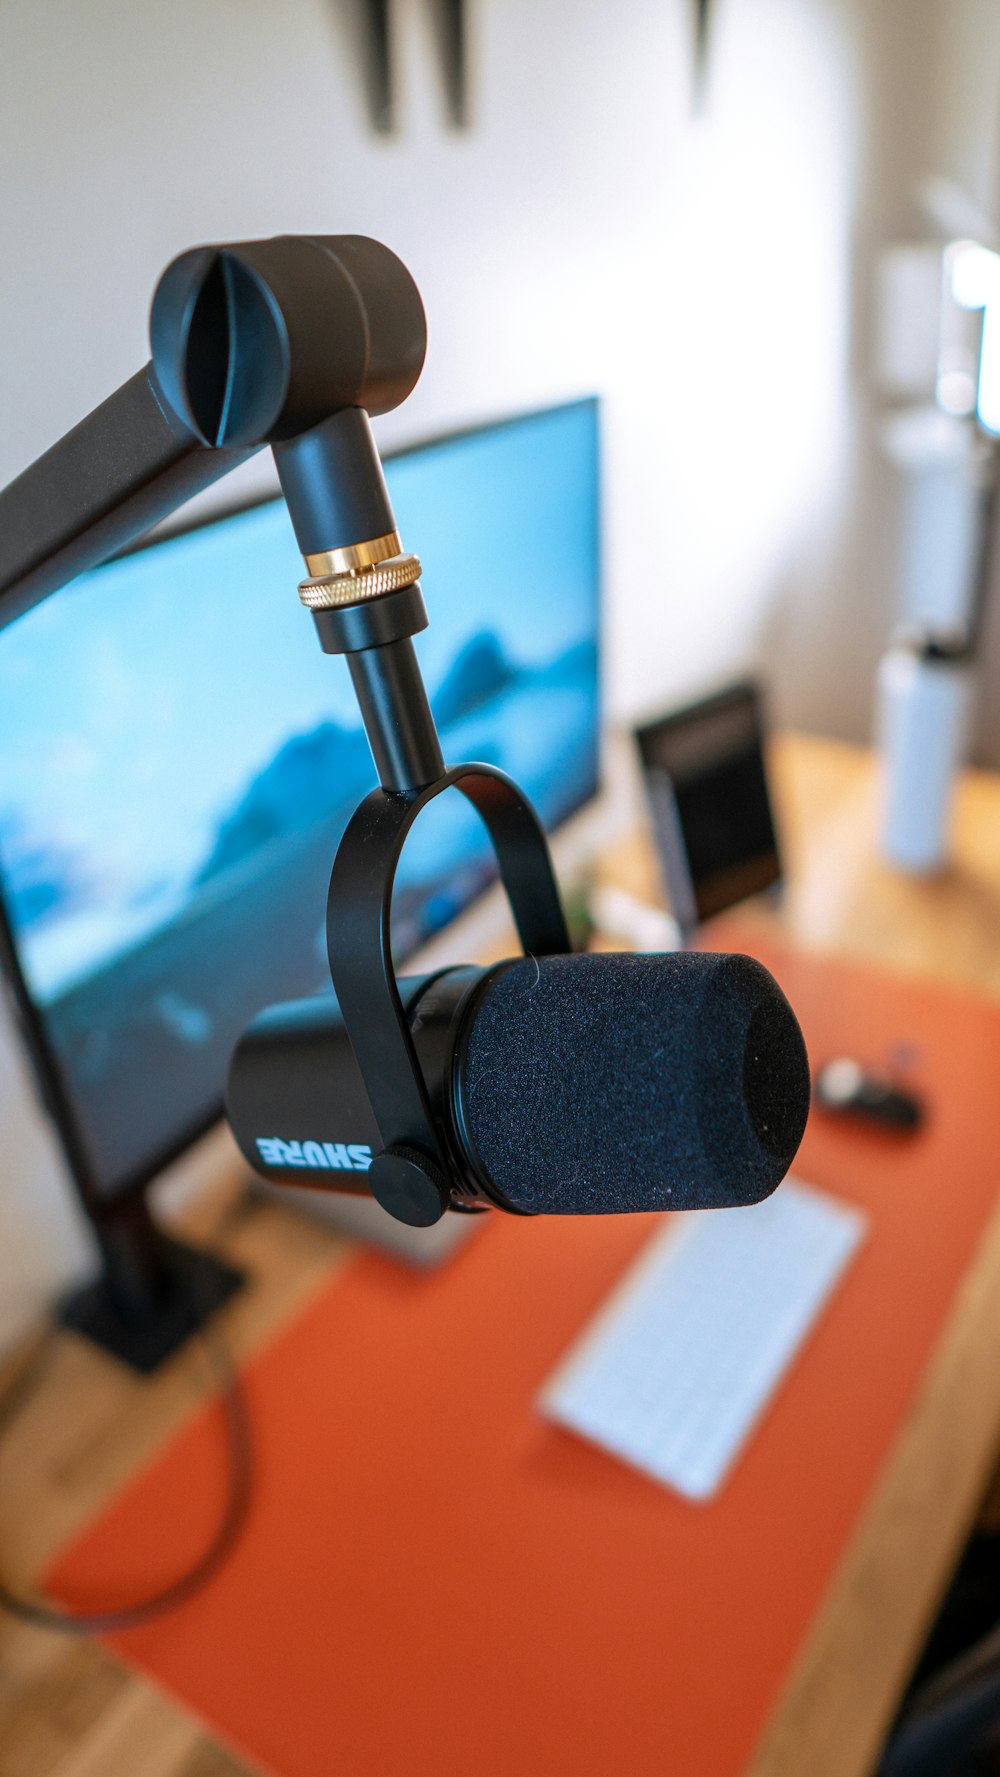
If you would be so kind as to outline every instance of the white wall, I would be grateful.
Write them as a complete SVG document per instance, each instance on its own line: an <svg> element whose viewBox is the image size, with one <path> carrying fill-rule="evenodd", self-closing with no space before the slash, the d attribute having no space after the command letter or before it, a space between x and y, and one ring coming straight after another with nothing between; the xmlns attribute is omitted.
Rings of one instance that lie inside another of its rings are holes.
<svg viewBox="0 0 1000 1777"><path fill-rule="evenodd" d="M431 345L423 380L405 409L380 423L385 442L595 388L606 397L607 682L612 713L631 715L766 654L779 668L780 709L802 720L845 721L836 678L848 653L839 616L844 564L868 564L865 541L877 527L848 459L860 436L850 323L856 216L872 197L864 181L900 122L884 95L900 100L912 78L933 92L942 24L976 0L715 0L710 108L699 120L690 113L690 0L473 0L474 128L460 135L443 126L420 0L397 0L403 102L400 134L386 141L369 133L357 88L348 0L176 0L169 8L107 0L3 0L0 28L0 484L15 473L145 361L148 297L166 260L193 242L299 230L372 233L395 247L417 276L430 317ZM0 1043L0 1111L15 1140L0 1203L0 1340L81 1258L52 1148ZM871 696L862 671L845 719L861 721ZM267 473L263 460L242 473L248 485ZM914 14L933 29L915 44Z"/></svg>
<svg viewBox="0 0 1000 1777"><path fill-rule="evenodd" d="M608 396L608 525L612 704L629 710L704 675L744 648L773 577L773 563L829 480L830 423L843 353L851 126L848 72L829 0L718 0L711 117L691 121L688 0L472 0L475 128L465 137L443 128L420 0L400 0L403 122L398 139L379 140L366 131L343 0L184 0L165 10L117 0L8 0L0 14L0 127L5 175L0 192L0 303L8 346L0 349L0 397L8 422L0 439L0 478L15 472L144 360L147 300L165 260L192 241L300 229L369 232L387 240L414 270L430 314L431 346L421 386L404 409L382 424L385 439L597 387Z"/></svg>
<svg viewBox="0 0 1000 1777"><path fill-rule="evenodd" d="M934 224L922 191L932 179L965 194L969 209L997 215L997 179L1000 172L1000 9L990 0L842 0L838 8L853 47L850 99L854 145L854 172L843 270L849 276L848 333L838 369L842 424L839 486L829 489L822 523L814 525L777 576L760 646L774 673L776 714L786 723L863 739L871 735L875 665L899 612L904 491L898 470L891 466L878 438L886 406L873 381L876 268L880 251L890 242L946 239ZM980 755L1000 765L1000 720L991 731L980 721ZM1000 627L986 677L1000 671Z"/></svg>

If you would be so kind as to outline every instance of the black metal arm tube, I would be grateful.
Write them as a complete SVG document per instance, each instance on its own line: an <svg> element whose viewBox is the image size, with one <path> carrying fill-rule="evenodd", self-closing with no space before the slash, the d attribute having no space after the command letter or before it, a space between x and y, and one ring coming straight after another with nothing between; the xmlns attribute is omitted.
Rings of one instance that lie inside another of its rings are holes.
<svg viewBox="0 0 1000 1777"><path fill-rule="evenodd" d="M445 769L440 743L411 638L408 637L347 654L347 661L381 786L396 793L424 787L441 777Z"/></svg>
<svg viewBox="0 0 1000 1777"><path fill-rule="evenodd" d="M395 531L396 523L369 419L364 409L345 408L306 434L274 447L274 460L301 552L306 558L347 545L354 545Z"/></svg>
<svg viewBox="0 0 1000 1777"><path fill-rule="evenodd" d="M161 399L152 366L147 365L0 493L0 627L81 573L108 558L251 455L258 446L242 449L206 448Z"/></svg>
<svg viewBox="0 0 1000 1777"><path fill-rule="evenodd" d="M174 259L158 283L149 320L153 360L0 494L0 625L125 546L267 443L285 446L347 410L384 413L405 400L421 372L427 331L419 292L404 265L380 243L358 236L284 237L268 240L198 247ZM367 418L349 416L335 428L330 472L348 479L334 510L369 527L383 522L383 502L368 467ZM305 490L298 503L321 524L332 515L321 485L325 450L306 443L300 460L293 451L291 475ZM380 533L372 528L345 540L355 544ZM353 469L352 450L361 452L361 467ZM318 547L337 547L334 536Z"/></svg>

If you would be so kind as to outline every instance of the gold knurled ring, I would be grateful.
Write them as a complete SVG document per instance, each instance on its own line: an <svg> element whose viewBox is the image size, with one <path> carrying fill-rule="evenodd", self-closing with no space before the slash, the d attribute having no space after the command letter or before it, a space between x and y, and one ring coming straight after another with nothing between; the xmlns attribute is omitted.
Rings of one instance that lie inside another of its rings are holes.
<svg viewBox="0 0 1000 1777"><path fill-rule="evenodd" d="M407 554L385 560L361 571L307 579L300 583L298 589L301 602L312 611L350 605L383 596L411 585L421 577L421 565L417 555Z"/></svg>

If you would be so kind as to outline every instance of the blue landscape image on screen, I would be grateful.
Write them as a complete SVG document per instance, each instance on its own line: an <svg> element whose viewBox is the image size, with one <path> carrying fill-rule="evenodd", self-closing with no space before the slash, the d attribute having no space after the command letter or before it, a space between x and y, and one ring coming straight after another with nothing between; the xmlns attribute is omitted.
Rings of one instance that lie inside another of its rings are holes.
<svg viewBox="0 0 1000 1777"><path fill-rule="evenodd" d="M274 500L155 543L83 577L0 633L0 858L5 906L25 981L64 1069L98 1172L119 1177L218 1102L226 1057L243 1023L268 1001L319 990L326 980L323 929L326 884L339 832L376 777L344 660L326 656L294 589L304 570L283 502ZM484 759L511 773L551 829L596 789L598 733L598 546L596 406L584 401L402 453L385 466L403 543L420 554L430 626L416 641L447 760ZM491 855L476 816L457 793L427 810L408 843L397 881L393 945L402 957L456 914L492 875Z"/></svg>

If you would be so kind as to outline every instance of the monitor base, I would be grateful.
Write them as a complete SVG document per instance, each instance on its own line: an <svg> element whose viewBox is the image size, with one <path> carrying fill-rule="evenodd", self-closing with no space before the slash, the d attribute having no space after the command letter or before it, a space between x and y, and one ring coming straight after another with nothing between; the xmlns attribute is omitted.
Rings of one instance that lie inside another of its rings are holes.
<svg viewBox="0 0 1000 1777"><path fill-rule="evenodd" d="M65 1299L56 1312L59 1324L74 1330L143 1375L151 1373L178 1350L245 1283L245 1275L213 1255L160 1235L157 1241L158 1276L156 1286L141 1306L130 1304L127 1311L107 1269Z"/></svg>

